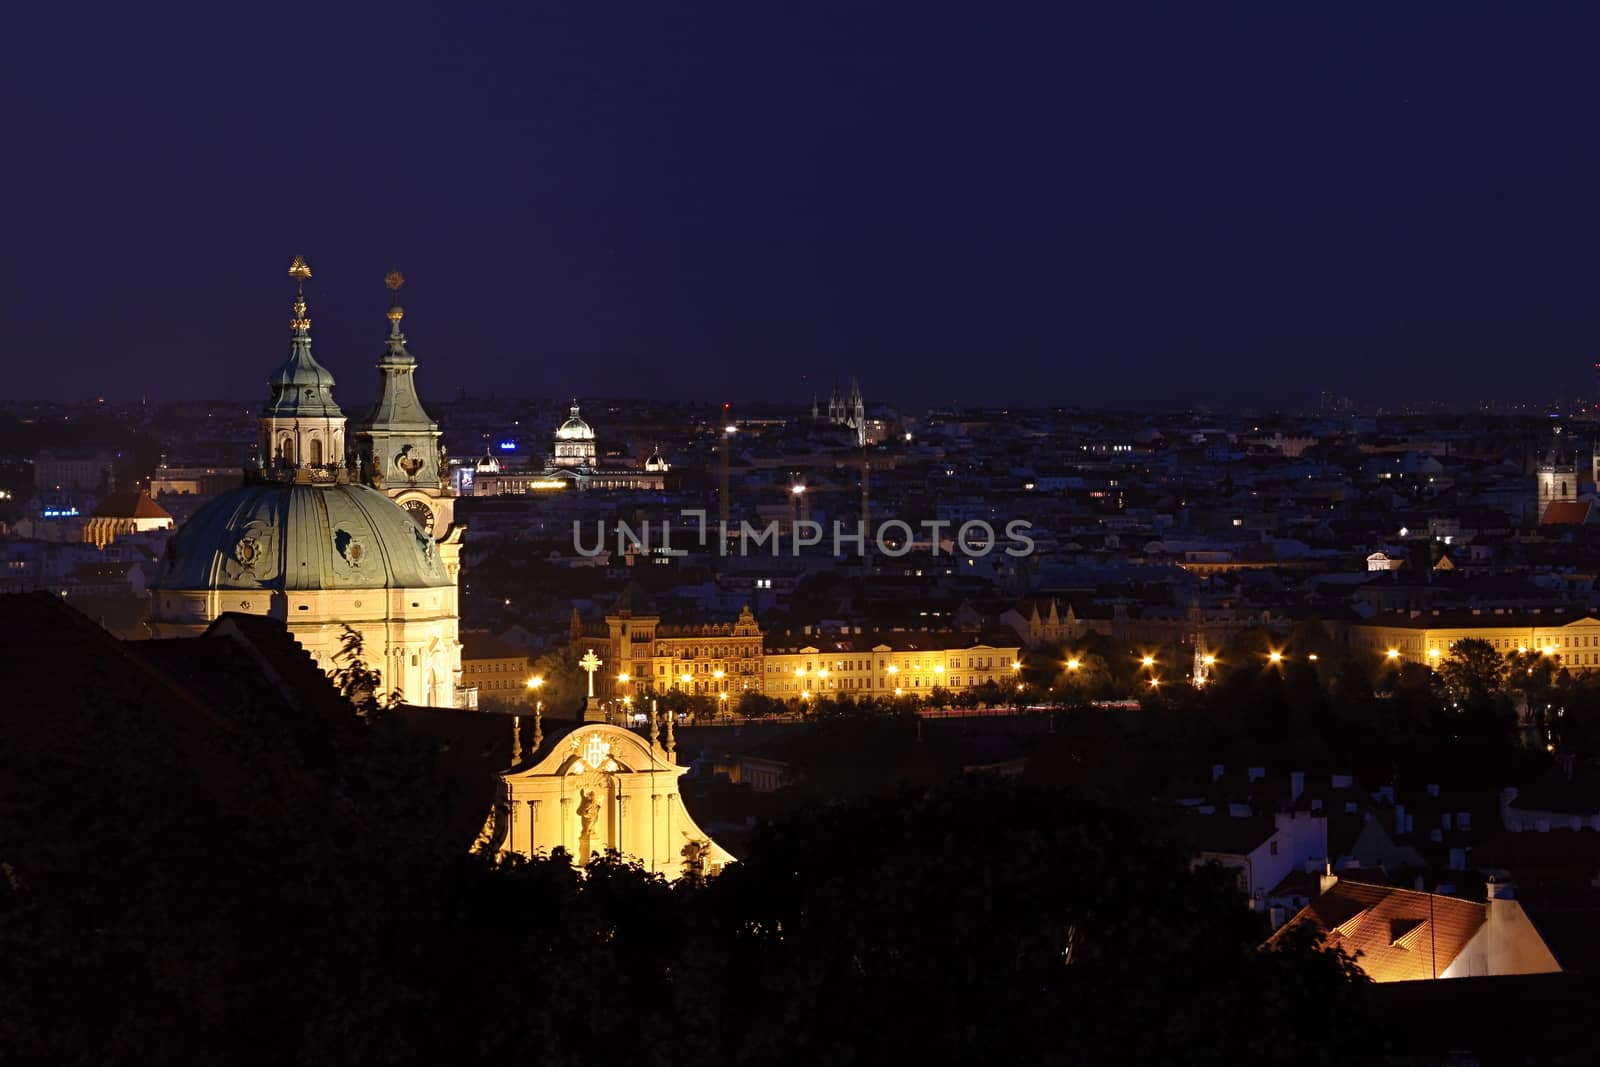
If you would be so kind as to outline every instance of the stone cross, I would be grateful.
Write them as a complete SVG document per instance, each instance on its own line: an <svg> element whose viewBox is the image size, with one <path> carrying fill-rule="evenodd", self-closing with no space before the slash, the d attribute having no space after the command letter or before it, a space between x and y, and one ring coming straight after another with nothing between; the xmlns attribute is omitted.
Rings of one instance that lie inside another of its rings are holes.
<svg viewBox="0 0 1600 1067"><path fill-rule="evenodd" d="M588 697L592 699L595 695L594 688L594 674L603 663L590 648L580 660L578 666L588 672Z"/></svg>

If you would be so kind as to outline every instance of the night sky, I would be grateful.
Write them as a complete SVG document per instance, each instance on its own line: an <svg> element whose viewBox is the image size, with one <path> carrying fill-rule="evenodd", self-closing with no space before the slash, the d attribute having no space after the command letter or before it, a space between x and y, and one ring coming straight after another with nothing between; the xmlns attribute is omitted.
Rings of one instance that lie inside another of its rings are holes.
<svg viewBox="0 0 1600 1067"><path fill-rule="evenodd" d="M1600 5L1303 4L944 4L399 3L380 5L30 4L8 12L0 88L6 123L0 279L10 309L4 387L10 396L263 397L265 373L287 353L288 261L303 252L316 274L308 289L317 351L350 403L370 395L385 327L384 271L406 272L406 324L426 395L627 395L796 402L857 371L869 401L1169 405L1303 402L1329 387L1372 401L1550 396L1586 387L1600 348Z"/></svg>

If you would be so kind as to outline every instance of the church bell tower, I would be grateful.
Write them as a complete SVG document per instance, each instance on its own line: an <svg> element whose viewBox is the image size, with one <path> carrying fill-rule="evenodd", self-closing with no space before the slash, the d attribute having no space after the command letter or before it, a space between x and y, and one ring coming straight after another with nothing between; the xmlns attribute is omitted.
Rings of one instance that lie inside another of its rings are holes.
<svg viewBox="0 0 1600 1067"><path fill-rule="evenodd" d="M1541 456L1537 468L1537 489L1536 514L1538 521L1543 522L1547 510L1552 503L1576 501L1578 496L1578 480L1575 456L1564 446L1561 427L1554 427L1551 448Z"/></svg>
<svg viewBox="0 0 1600 1067"><path fill-rule="evenodd" d="M377 365L380 375L378 394L372 410L355 431L362 481L380 490L405 509L424 531L439 539L453 523L454 492L450 491L439 427L425 412L417 395L414 378L417 362L407 349L401 327L404 311L397 298L405 279L397 270L386 275L385 282L392 294L387 316L390 326L386 348Z"/></svg>

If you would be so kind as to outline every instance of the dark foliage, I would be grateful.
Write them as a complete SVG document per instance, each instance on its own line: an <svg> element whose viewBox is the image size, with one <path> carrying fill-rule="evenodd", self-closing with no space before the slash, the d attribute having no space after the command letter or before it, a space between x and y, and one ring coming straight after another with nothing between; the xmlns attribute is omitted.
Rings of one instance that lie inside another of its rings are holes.
<svg viewBox="0 0 1600 1067"><path fill-rule="evenodd" d="M286 707L263 687L242 683L228 712L228 752L249 775L245 788L220 789L192 769L159 704L128 701L82 710L94 727L79 744L42 761L5 763L10 804L0 834L0 1049L19 1062L307 1062L772 1063L971 1062L1009 1056L1031 1062L1323 1062L1344 1051L1322 1035L1361 1024L1366 989L1341 958L1309 943L1259 951L1263 930L1220 871L1194 870L1152 813L1075 790L1036 790L985 777L811 808L759 832L748 859L713 880L666 883L612 857L578 875L563 857L494 863L445 846L443 788L431 779L431 758L385 713L331 719ZM817 727L819 743L872 740L825 719Z"/></svg>

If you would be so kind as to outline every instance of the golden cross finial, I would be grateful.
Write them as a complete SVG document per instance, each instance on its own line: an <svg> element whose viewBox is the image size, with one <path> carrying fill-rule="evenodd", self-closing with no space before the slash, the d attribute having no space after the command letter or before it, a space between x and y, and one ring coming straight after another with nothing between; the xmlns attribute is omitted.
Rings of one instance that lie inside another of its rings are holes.
<svg viewBox="0 0 1600 1067"><path fill-rule="evenodd" d="M405 277L398 271L391 271L386 274L385 284L394 295L387 316L391 323L399 323L404 313L398 302L398 290L405 284Z"/></svg>
<svg viewBox="0 0 1600 1067"><path fill-rule="evenodd" d="M303 281L313 275L302 255L295 255L287 274L297 280L297 296L293 306L293 316L290 321L291 329L296 331L309 330L311 324L309 319L303 293Z"/></svg>

